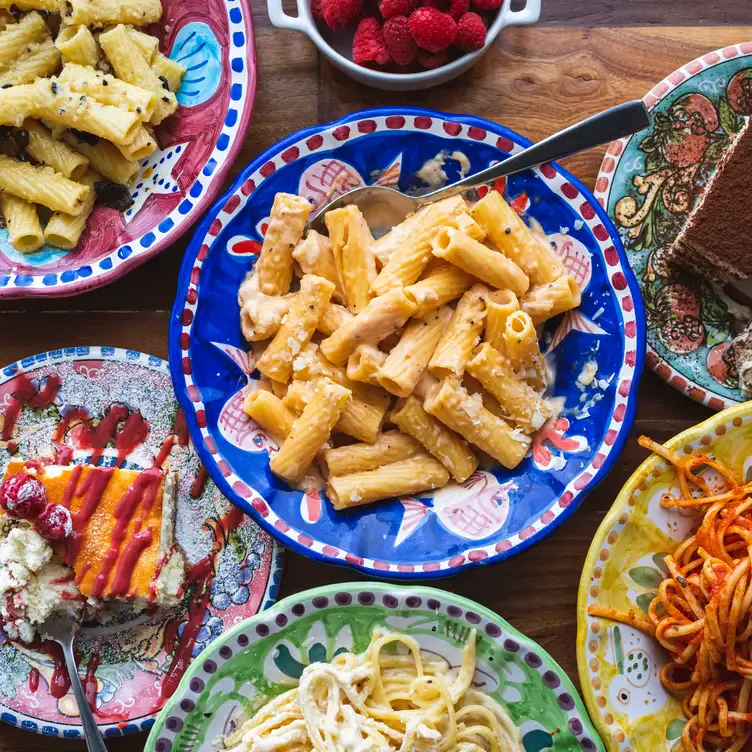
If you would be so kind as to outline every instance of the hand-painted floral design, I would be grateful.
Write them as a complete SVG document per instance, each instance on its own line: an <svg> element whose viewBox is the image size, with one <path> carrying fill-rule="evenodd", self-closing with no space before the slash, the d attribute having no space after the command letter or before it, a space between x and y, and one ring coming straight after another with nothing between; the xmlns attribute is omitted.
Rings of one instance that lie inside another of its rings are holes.
<svg viewBox="0 0 752 752"><path fill-rule="evenodd" d="M167 364L157 358L112 348L79 348L40 355L0 370L0 474L11 455L63 464L82 461L140 469L161 463L178 473L176 537L192 569L183 602L171 612L118 610L104 629L97 623L85 624L77 637L80 671L91 694L96 695L96 718L108 736L140 730L149 723L170 693L164 689L181 677L183 652L188 661L222 633L226 625L256 613L268 603L276 587L277 552L271 539L233 507L209 481L188 438L184 419L175 401ZM51 735L81 736L78 709L71 692L50 692L65 676L61 654L52 643L17 644L9 641L0 633L0 719ZM208 578L208 598L202 595Z"/></svg>
<svg viewBox="0 0 752 752"><path fill-rule="evenodd" d="M721 54L713 53L691 63L662 82L645 99L652 106L653 124L649 130L613 144L604 160L596 190L619 229L642 290L648 326L649 363L658 374L689 395L719 410L742 399L730 344L752 317L752 312L732 302L723 291L673 264L668 251L728 146L752 109L752 71L748 50L728 49Z"/></svg>

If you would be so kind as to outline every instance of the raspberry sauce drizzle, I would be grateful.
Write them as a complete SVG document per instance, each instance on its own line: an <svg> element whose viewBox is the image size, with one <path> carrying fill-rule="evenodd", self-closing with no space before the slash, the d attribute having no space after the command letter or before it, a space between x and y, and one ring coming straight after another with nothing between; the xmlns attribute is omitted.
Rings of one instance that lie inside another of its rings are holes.
<svg viewBox="0 0 752 752"><path fill-rule="evenodd" d="M137 533L128 543L119 558L118 563L110 589L110 596L123 596L128 592L133 572L142 552L151 544L153 536L151 526Z"/></svg>
<svg viewBox="0 0 752 752"><path fill-rule="evenodd" d="M28 683L29 691L32 693L36 693L39 686L40 674L39 670L35 666L29 671Z"/></svg>
<svg viewBox="0 0 752 752"><path fill-rule="evenodd" d="M91 468L79 489L78 484L83 466L76 466L71 473L71 477L66 487L63 503L68 509L74 497L84 497L82 505L78 512L72 516L73 526L73 532L68 541L65 563L69 566L73 566L82 547L87 523L93 515L101 502L104 493L114 472L114 468Z"/></svg>
<svg viewBox="0 0 752 752"><path fill-rule="evenodd" d="M88 704L93 713L97 713L98 711L96 702L98 686L95 675L100 663L100 658L99 653L94 652L89 659L86 668L86 672L82 682L82 686Z"/></svg>
<svg viewBox="0 0 752 752"><path fill-rule="evenodd" d="M113 515L117 521L111 533L110 547L104 559L100 570L92 586L92 596L101 597L104 592L112 570L118 558L127 531L131 521L138 508L141 507L141 511L136 521L136 530L139 530L143 519L148 513L155 502L162 477L162 471L151 467L138 475L131 486L122 497L115 508Z"/></svg>
<svg viewBox="0 0 752 752"><path fill-rule="evenodd" d="M13 430L23 407L28 406L34 409L42 409L50 406L57 396L61 383L60 377L53 375L48 376L40 390L26 375L20 375L11 397L11 404L7 406L4 415L4 424L0 433L0 439L7 441L11 438Z"/></svg>
<svg viewBox="0 0 752 752"><path fill-rule="evenodd" d="M244 517L243 512L233 506L228 513L220 519L216 532L216 537L210 555L193 565L186 575L186 583L196 583L196 589L188 608L188 620L178 641L177 636L179 625L178 619L169 623L165 633L165 648L168 653L174 651L172 661L162 683L161 697L166 700L174 694L190 662L195 643L208 608L212 582L215 574L215 566L216 558L228 540L230 533L240 525Z"/></svg>

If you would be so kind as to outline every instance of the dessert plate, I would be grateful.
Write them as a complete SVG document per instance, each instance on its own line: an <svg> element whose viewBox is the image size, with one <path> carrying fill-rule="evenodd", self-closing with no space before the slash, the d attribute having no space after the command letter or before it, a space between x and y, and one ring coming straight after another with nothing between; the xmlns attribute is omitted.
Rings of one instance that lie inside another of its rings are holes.
<svg viewBox="0 0 752 752"><path fill-rule="evenodd" d="M106 738L148 729L167 698L173 692L188 662L227 627L256 613L274 602L281 572L280 548L250 520L234 513L232 507L207 477L185 431L185 425L175 399L167 364L157 357L108 347L78 347L32 356L0 370L0 413L6 421L18 402L13 395L22 377L37 385L54 373L62 382L54 402L45 409L22 408L11 442L0 442L0 474L12 454L28 459L49 454L52 434L62 421L67 428L62 444L74 450L75 461L88 456L82 445L86 425L95 426L113 405L125 406L131 414L140 413L148 425L148 437L139 444L128 440L121 424L115 426L105 449L103 463L125 457L127 468L146 469L162 451L170 451L170 467L180 474L175 535L191 565L215 552L216 574L208 603L192 598L196 586L188 585L181 605L172 611L121 615L114 622L85 624L75 642L86 687L96 701L96 717ZM0 629L0 720L51 736L82 738L81 725L59 652L53 643L20 644L6 640ZM81 416L82 408L91 418Z"/></svg>
<svg viewBox="0 0 752 752"><path fill-rule="evenodd" d="M623 258L619 238L602 210L580 182L553 164L514 176L496 186L551 234L558 253L584 291L581 308L548 322L542 346L557 374L553 393L564 400L563 412L538 433L530 456L511 473L495 466L476 473L461 486L453 485L434 493L335 512L322 492L292 490L269 471L269 454L278 448L242 410L243 392L257 375L249 365L247 345L240 331L237 290L256 258L275 192L301 193L318 206L326 202L334 189L344 190L374 181L408 190L426 185L415 174L439 180L455 178L462 163L467 171L477 171L529 144L526 139L490 121L412 108L360 111L335 122L298 132L270 148L247 167L202 223L184 260L170 328L170 362L176 390L201 459L223 492L284 544L305 555L329 563L349 564L376 576L412 579L451 575L466 567L498 561L536 543L572 514L588 490L604 477L619 453L632 421L644 351L643 316L638 288ZM596 371L594 379L578 381L580 373Z"/></svg>
<svg viewBox="0 0 752 752"><path fill-rule="evenodd" d="M460 662L462 647L469 629L477 630L477 662L473 687L490 695L505 706L521 732L526 752L555 749L559 752L591 752L604 749L569 678L549 654L494 613L477 603L448 592L426 587L400 587L376 583L347 583L312 589L284 599L267 612L234 627L209 646L190 667L178 689L160 715L146 743L146 752L166 752L189 749L193 752L208 752L217 748L211 742L230 731L267 697L291 688L307 664L314 661L330 661L339 651L361 652L368 644L374 629L406 632L425 649L442 656L454 667Z"/></svg>
<svg viewBox="0 0 752 752"><path fill-rule="evenodd" d="M752 110L752 43L743 43L712 52L681 67L652 89L643 99L655 118L652 129L612 143L603 160L594 193L618 228L631 265L642 291L647 319L647 364L664 380L693 399L717 410L742 402L731 341L752 315L729 299L720 289L671 267L666 261L666 250L678 234L729 141Z"/></svg>
<svg viewBox="0 0 752 752"><path fill-rule="evenodd" d="M179 110L156 130L162 148L141 163L140 171L129 187L135 204L124 214L100 205L94 210L77 249L68 252L47 244L34 254L20 254L10 245L6 228L0 229L0 298L73 295L110 283L174 243L210 205L222 187L223 180L243 142L254 104L256 88L256 61L253 25L249 0L162 0L164 14L161 22L150 29L160 40L160 50L188 68L178 96Z"/></svg>

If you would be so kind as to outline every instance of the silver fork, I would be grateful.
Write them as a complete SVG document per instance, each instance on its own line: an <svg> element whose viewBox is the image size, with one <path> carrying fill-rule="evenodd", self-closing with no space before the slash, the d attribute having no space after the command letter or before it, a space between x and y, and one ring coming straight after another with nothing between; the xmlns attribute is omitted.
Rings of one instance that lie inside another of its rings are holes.
<svg viewBox="0 0 752 752"><path fill-rule="evenodd" d="M57 612L43 623L39 631L59 644L63 650L66 666L78 707L85 738L89 752L107 752L106 746L98 728L97 723L86 699L75 661L73 646L76 633L80 625L78 620L72 612L63 611Z"/></svg>
<svg viewBox="0 0 752 752"><path fill-rule="evenodd" d="M367 186L356 188L339 196L318 211L309 222L311 228L320 232L325 232L324 216L327 211L347 205L354 204L358 206L375 236L379 236L424 205L465 191L495 180L635 133L648 127L651 122L651 118L641 99L616 106L562 130L495 165L442 188L417 196L409 196L397 190L384 186Z"/></svg>

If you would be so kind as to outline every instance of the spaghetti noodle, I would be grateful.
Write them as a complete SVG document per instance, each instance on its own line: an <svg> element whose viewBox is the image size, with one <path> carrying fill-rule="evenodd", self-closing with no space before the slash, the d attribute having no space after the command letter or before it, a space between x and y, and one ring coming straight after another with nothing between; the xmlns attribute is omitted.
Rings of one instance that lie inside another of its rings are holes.
<svg viewBox="0 0 752 752"><path fill-rule="evenodd" d="M504 709L490 697L472 688L471 683L475 670L475 634L473 630L464 648L461 667L453 669L440 657L423 653L414 638L398 633L374 633L367 649L362 655L340 654L329 663L314 663L304 669L298 686L274 698L237 730L224 739L224 749L238 752L524 752L520 733Z"/></svg>
<svg viewBox="0 0 752 752"><path fill-rule="evenodd" d="M632 610L625 612L593 605L588 606L589 615L623 622L654 636L669 653L670 659L660 672L661 683L669 690L683 695L682 708L687 719L677 752L704 752L709 749L739 752L752 736L752 483L744 484L737 474L713 458L699 453L681 456L644 436L638 442L673 464L677 470L680 489L679 497L663 496L662 506L695 509L703 515L698 529L664 559L668 572L649 608L647 619Z"/></svg>

